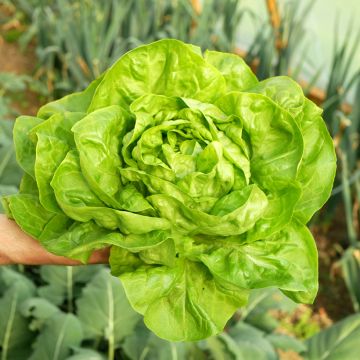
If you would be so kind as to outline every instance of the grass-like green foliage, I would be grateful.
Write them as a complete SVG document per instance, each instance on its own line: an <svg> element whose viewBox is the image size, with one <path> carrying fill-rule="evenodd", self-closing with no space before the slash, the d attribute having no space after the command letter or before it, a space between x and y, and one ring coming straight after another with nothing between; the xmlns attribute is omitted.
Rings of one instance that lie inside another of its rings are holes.
<svg viewBox="0 0 360 360"><path fill-rule="evenodd" d="M29 28L20 39L21 44L26 45L35 35L39 77L47 84L50 95L57 97L86 87L88 83L96 78L122 55L137 46L164 38L174 38L200 46L205 49L212 48L228 51L233 51L236 44L237 31L244 16L248 11L239 0L207 0L202 2L202 11L196 11L189 0L166 1L160 0L113 0L105 1L89 0L85 1L71 0L11 0L15 8L31 21Z"/></svg>
<svg viewBox="0 0 360 360"><path fill-rule="evenodd" d="M123 56L102 76L81 93L76 93L43 106L35 117L22 116L17 119L14 129L14 139L18 162L25 172L19 194L5 197L4 205L8 213L24 231L36 238L51 252L86 262L93 250L112 245L110 262L112 273L121 279L127 296L134 309L144 315L145 324L160 337L172 340L198 340L220 332L237 308L246 304L249 290L272 286L278 287L289 297L298 302L312 303L317 291L317 255L315 243L305 224L330 196L336 164L332 142L321 116L321 110L305 98L299 85L287 77L276 77L260 82L239 56L209 50L202 55L199 48L174 40L163 40L136 49Z"/></svg>
<svg viewBox="0 0 360 360"><path fill-rule="evenodd" d="M309 81L305 92L312 88L317 81L322 69L307 52L312 41L309 35L307 27L304 25L316 1L282 1L278 3L280 17L278 27L274 27L268 19L253 13L254 26L256 31L254 39L247 50L246 59L247 63L256 64L256 73L259 79L265 79L272 76L281 75L291 75L292 79L297 79L306 75Z"/></svg>
<svg viewBox="0 0 360 360"><path fill-rule="evenodd" d="M359 47L360 34L351 22L344 37L340 41L338 34L339 26L335 27L334 48L331 66L331 71L326 90L326 98L323 104L324 118L335 140L338 160L339 165L332 196L327 205L324 217L329 219L334 218L336 210L340 207L344 213L344 219L346 223L348 249L344 251L340 262L343 276L351 297L355 311L360 311L360 289L358 285L360 281L359 231L358 220L359 213L358 206L360 195L359 142L358 142L360 127L360 83L360 68L354 63L356 51ZM353 99L350 113L344 113L348 110L343 105L348 98Z"/></svg>

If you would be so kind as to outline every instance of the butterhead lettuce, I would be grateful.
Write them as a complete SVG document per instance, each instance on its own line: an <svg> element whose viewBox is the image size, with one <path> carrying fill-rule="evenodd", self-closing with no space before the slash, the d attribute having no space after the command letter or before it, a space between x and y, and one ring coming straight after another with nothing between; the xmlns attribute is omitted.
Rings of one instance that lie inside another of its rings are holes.
<svg viewBox="0 0 360 360"><path fill-rule="evenodd" d="M132 307L144 316L145 324L160 337L171 340L198 340L220 332L237 308L246 304L250 289L276 286L296 302L312 303L318 288L317 252L315 244L306 224L329 197L334 177L336 164L332 141L321 117L321 110L304 96L301 87L288 77L276 77L260 82L239 56L209 50L202 55L198 48L175 40L162 40L136 49L124 55L103 75L82 92L73 94L43 106L35 117L19 116L14 127L14 139L18 161L25 172L19 194L5 197L3 201L9 217L13 218L25 232L39 240L44 247L55 254L87 262L93 250L111 246L110 266L114 275L120 278Z"/></svg>

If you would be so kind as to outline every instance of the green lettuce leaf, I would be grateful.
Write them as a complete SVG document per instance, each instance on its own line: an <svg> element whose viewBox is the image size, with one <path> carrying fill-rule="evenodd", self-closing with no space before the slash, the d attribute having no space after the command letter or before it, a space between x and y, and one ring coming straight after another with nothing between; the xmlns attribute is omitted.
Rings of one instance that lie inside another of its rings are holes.
<svg viewBox="0 0 360 360"><path fill-rule="evenodd" d="M16 158L18 163L23 170L28 174L35 178L35 173L34 169L36 156L36 146L32 140L29 136L30 130L39 124L43 122L43 120L39 118L27 116L21 116L16 119L13 131L13 136L16 154Z"/></svg>
<svg viewBox="0 0 360 360"><path fill-rule="evenodd" d="M59 212L60 210L55 198L53 190L50 185L51 180L56 170L70 149L75 147L74 138L71 130L72 126L84 116L84 113L78 113L61 113L55 114L40 124L31 129L29 135L36 143L36 154L34 167L35 173L35 177L39 191L39 199L41 204L48 210L54 212Z"/></svg>
<svg viewBox="0 0 360 360"><path fill-rule="evenodd" d="M220 94L225 92L225 80L218 71L204 60L198 53L194 52L193 48L177 40L161 40L148 45L143 45L129 52L119 59L107 72L96 90L90 106L89 111L116 104L126 107L142 95L149 93L170 96L180 96L192 98L202 101L213 102Z"/></svg>
<svg viewBox="0 0 360 360"><path fill-rule="evenodd" d="M269 97L292 115L299 126L304 143L304 153L298 171L297 179L301 184L302 194L296 206L294 214L301 222L306 223L310 220L314 213L319 210L329 197L331 192L336 170L336 159L335 152L330 135L322 118L321 119L322 110L309 100L305 98L302 89L296 82L289 78L284 76L280 76L262 81L249 91L254 92L261 93ZM323 176L327 173L327 177Z"/></svg>
<svg viewBox="0 0 360 360"><path fill-rule="evenodd" d="M204 55L205 60L209 63L217 68L221 73L226 81L227 91L245 91L258 83L258 80L247 64L245 62L240 56L233 54L229 54L216 51L211 51L207 50Z"/></svg>
<svg viewBox="0 0 360 360"><path fill-rule="evenodd" d="M161 266L163 267L141 265L135 268L129 266L127 270L131 269L131 272L124 272L113 270L113 274L120 277L129 300L134 309L144 315L145 324L160 337L175 341L192 340L197 340L221 331L230 317L237 308L245 304L247 299L247 290L236 290L232 287L226 288L220 282L216 282L203 264L180 259L176 267ZM129 261L126 254L121 248L113 247L111 253L110 264L116 263L124 265ZM130 264L135 265L131 259Z"/></svg>

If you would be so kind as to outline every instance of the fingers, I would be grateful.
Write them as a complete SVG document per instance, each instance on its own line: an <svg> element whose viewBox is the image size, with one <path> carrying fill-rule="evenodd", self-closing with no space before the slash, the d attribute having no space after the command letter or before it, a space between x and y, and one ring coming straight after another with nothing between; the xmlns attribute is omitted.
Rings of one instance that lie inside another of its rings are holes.
<svg viewBox="0 0 360 360"><path fill-rule="evenodd" d="M52 254L42 247L39 242L23 232L14 221L7 219L4 215L0 215L0 265L14 264L33 265L81 265L81 262ZM93 264L101 264L108 263L109 253L109 248L94 251L88 263Z"/></svg>

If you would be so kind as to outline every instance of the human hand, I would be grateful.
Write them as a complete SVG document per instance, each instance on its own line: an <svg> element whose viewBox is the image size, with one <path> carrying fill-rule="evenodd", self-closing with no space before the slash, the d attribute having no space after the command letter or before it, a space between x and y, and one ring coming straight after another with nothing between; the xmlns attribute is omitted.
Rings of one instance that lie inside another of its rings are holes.
<svg viewBox="0 0 360 360"><path fill-rule="evenodd" d="M29 265L81 265L80 261L73 260L63 257L54 255L50 253L40 245L40 243L22 231L14 221L10 220L3 215L0 215L0 265L18 264ZM109 249L107 248L101 250L95 251L88 262L92 264L108 263Z"/></svg>

